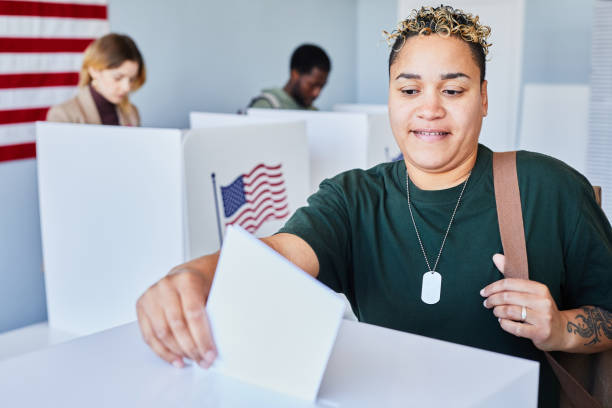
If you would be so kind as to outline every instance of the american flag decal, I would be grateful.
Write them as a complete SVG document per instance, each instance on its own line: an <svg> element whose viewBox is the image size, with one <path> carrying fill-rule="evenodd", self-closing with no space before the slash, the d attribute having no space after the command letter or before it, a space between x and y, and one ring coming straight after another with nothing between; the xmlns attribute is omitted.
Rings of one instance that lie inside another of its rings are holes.
<svg viewBox="0 0 612 408"><path fill-rule="evenodd" d="M252 233L256 232L264 222L270 219L285 219L289 214L286 190L281 165L271 166L259 164L247 174L243 174L237 177L233 182L226 186L221 186L224 215L226 220L225 225L238 225Z"/></svg>

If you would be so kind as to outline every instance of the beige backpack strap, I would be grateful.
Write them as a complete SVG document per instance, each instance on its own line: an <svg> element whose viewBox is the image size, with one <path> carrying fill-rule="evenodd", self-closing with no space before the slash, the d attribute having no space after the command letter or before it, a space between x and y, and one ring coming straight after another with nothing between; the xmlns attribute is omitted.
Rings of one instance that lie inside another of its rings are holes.
<svg viewBox="0 0 612 408"><path fill-rule="evenodd" d="M504 276L508 278L517 278L528 279L528 268L525 238L516 165L516 152L493 153L493 169L494 185L499 227L505 258L506 258ZM557 377L570 402L577 408L602 408L601 404L590 395L549 353L545 352L546 357Z"/></svg>
<svg viewBox="0 0 612 408"><path fill-rule="evenodd" d="M261 94L256 97L252 99L247 108L251 108L255 103L261 100L264 100L270 104L273 109L279 109L281 106L279 99L273 94L268 92L262 92Z"/></svg>

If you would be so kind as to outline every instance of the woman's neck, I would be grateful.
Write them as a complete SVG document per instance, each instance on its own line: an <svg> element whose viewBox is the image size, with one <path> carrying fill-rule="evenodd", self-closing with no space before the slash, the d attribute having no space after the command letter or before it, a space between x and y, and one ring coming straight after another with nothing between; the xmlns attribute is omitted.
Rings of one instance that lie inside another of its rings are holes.
<svg viewBox="0 0 612 408"><path fill-rule="evenodd" d="M92 96L95 100L96 104L109 105L115 106L115 104L111 102L95 87L93 83L89 84L91 90Z"/></svg>
<svg viewBox="0 0 612 408"><path fill-rule="evenodd" d="M453 169L442 172L434 172L421 169L404 160L411 182L419 188L423 190L441 190L451 188L460 184L468 178L476 162L478 148L472 153L466 159Z"/></svg>

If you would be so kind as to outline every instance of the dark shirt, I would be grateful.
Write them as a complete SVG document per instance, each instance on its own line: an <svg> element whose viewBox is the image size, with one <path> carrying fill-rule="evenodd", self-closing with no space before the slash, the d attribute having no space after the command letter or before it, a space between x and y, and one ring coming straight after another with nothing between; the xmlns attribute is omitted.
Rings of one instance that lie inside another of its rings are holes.
<svg viewBox="0 0 612 408"><path fill-rule="evenodd" d="M117 111L117 106L110 102L94 89L92 85L88 85L95 104L99 113L102 125L119 125L119 119Z"/></svg>
<svg viewBox="0 0 612 408"><path fill-rule="evenodd" d="M437 268L442 277L441 299L432 306L421 301L422 276L428 269L408 211L406 192L406 170L404 161L383 164L366 171L352 170L323 182L318 192L309 198L309 206L298 209L281 231L299 236L311 245L319 260L319 280L331 288L346 295L360 321L452 342L540 361L540 407L558 407L559 385L542 353L531 341L503 331L492 311L483 307L479 289L503 277L490 259L494 253L503 253L499 233L492 173L492 151L480 145L476 162L451 228ZM606 217L595 201L592 188L584 177L561 162L542 155L522 151L517 153L517 165L528 257L530 279L546 284L561 311L591 304L612 311L612 230ZM411 184L410 194L415 220L430 262L434 262L462 186L436 191L422 190Z"/></svg>

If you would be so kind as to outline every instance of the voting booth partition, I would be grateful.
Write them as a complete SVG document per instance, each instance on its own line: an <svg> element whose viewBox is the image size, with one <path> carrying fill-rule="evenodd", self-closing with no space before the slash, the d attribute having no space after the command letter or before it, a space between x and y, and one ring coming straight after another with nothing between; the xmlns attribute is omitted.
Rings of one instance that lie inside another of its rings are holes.
<svg viewBox="0 0 612 408"><path fill-rule="evenodd" d="M134 320L136 297L172 267L184 260L182 131L174 129L155 129L46 123L40 121L37 125L37 146L41 225L49 326L78 335L87 334Z"/></svg>
<svg viewBox="0 0 612 408"><path fill-rule="evenodd" d="M400 152L393 138L386 113L350 112L320 112L291 110L249 109L246 114L255 118L287 119L302 120L306 122L310 160L310 184L311 192L316 192L321 181L347 170L358 168L366 169L384 162L399 159Z"/></svg>
<svg viewBox="0 0 612 408"><path fill-rule="evenodd" d="M77 335L84 335L136 320L135 301L146 289L170 270L190 257L217 250L220 246L218 220L223 230L226 224L239 225L256 234L268 234L306 199L308 170L305 150L306 140L304 125L299 123L248 125L193 130L161 129L65 124L39 122L37 126L37 147L41 224L49 327ZM248 140L265 142L248 144Z"/></svg>
<svg viewBox="0 0 612 408"><path fill-rule="evenodd" d="M3 161L0 156L0 312L0 333L40 321L45 319L45 297L42 266L42 254L40 234L36 166L36 159L9 160ZM0 357L2 351L0 346Z"/></svg>
<svg viewBox="0 0 612 408"><path fill-rule="evenodd" d="M227 225L240 226L256 236L261 237L276 233L296 209L306 204L309 191L309 169L306 131L304 122L288 121L253 120L241 115L194 113L190 115L191 124L200 127L186 132L184 141L185 169L187 192L187 213L189 233L189 246L188 259L219 250Z"/></svg>
<svg viewBox="0 0 612 408"><path fill-rule="evenodd" d="M383 104L366 104L344 103L334 104L331 110L338 112L351 112L374 113L381 113L388 114L388 106Z"/></svg>
<svg viewBox="0 0 612 408"><path fill-rule="evenodd" d="M209 316L219 354L212 368L204 370L194 363L178 370L158 357L142 340L135 322L0 362L0 392L8 406L36 406L50 403L64 407L150 406L159 407L174 405L189 407L325 407L418 406L441 407L537 407L539 363L532 361L376 326L340 319L342 305L331 291L252 236L234 228L229 230L209 299ZM490 375L490 367L497 367L497 375Z"/></svg>
<svg viewBox="0 0 612 408"><path fill-rule="evenodd" d="M190 112L189 115L190 129L205 128L231 126L249 125L260 124L280 123L295 122L295 120L279 118L257 117L239 114L204 112Z"/></svg>
<svg viewBox="0 0 612 408"><path fill-rule="evenodd" d="M31 407L49 405L71 408L101 408L120 406L163 408L168 406L230 408L240 407L293 408L319 408L422 407L443 408L452 407L495 408L537 407L539 367L538 362L441 341L375 326L343 320L323 378L316 402L306 401L259 386L255 386L211 370L204 370L193 364L181 370L176 369L156 356L141 339L137 325L133 323L15 358L0 362L0 391L4 405ZM495 375L491 375L491 367L496 367Z"/></svg>
<svg viewBox="0 0 612 408"><path fill-rule="evenodd" d="M383 104L362 104L345 103L341 104L335 104L332 108L334 112L342 112L363 113L368 114L370 139L377 140L385 140L384 153L385 161L394 161L403 160L403 156L395 140L390 126L390 122L388 114L388 106ZM373 143L368 148L375 150L381 148L377 143ZM391 144L389 141L389 134L393 140Z"/></svg>

